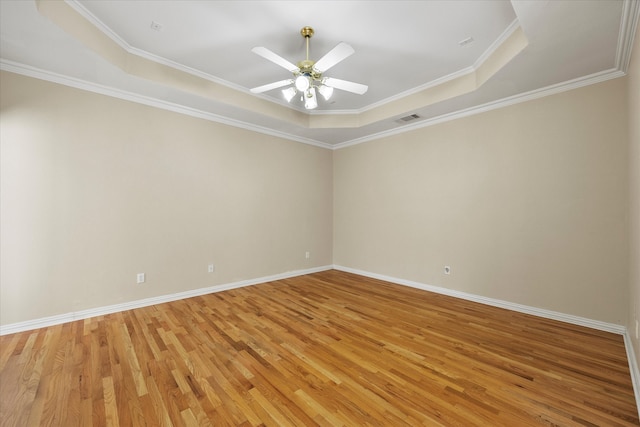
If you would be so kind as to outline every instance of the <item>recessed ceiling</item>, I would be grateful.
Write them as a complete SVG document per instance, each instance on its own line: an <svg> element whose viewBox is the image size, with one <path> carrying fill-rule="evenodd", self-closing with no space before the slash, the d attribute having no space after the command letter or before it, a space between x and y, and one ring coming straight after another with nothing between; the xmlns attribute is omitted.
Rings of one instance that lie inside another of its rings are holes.
<svg viewBox="0 0 640 427"><path fill-rule="evenodd" d="M0 1L1 69L20 73L296 140L328 147L343 146L521 100L624 75L639 10L636 0L430 1L97 1L56 2ZM298 102L287 103L278 89L258 95L249 93L250 88L292 77L286 70L251 52L252 47L264 46L293 63L305 58L305 42L299 30L306 25L316 30L311 42L310 59L318 59L340 42L348 42L356 52L324 74L370 86L364 96L336 90L330 102L320 99L318 109L307 112ZM418 120L404 121L398 119L415 114Z"/></svg>

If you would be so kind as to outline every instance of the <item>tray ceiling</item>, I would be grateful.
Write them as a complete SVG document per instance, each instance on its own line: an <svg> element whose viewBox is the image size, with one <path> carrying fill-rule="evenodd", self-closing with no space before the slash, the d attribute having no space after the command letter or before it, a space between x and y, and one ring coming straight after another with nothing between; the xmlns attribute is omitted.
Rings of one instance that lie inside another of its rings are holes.
<svg viewBox="0 0 640 427"><path fill-rule="evenodd" d="M2 69L102 93L328 148L337 148L496 107L625 75L629 52L640 9L636 0L468 1L73 1L62 2L42 1L0 1L0 64ZM310 58L317 59L343 40L353 46L355 53L328 71L325 75L366 84L370 88L364 96L336 90L329 103L321 99L317 110L307 111L295 102L287 104L278 89L259 95L249 93L249 88L291 77L287 71L251 52L254 46L264 46L294 63L305 58L305 46L299 30L308 24L316 30L311 42Z"/></svg>

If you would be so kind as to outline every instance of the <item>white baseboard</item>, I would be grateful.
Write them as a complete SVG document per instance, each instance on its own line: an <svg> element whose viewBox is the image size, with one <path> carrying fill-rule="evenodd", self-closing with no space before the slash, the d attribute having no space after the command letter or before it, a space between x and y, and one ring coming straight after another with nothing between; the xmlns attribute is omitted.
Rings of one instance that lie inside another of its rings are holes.
<svg viewBox="0 0 640 427"><path fill-rule="evenodd" d="M333 269L398 284L471 301L546 318L622 335L624 340L638 412L640 418L640 373L628 329L623 326L562 313L485 297L449 289L369 272L333 264Z"/></svg>
<svg viewBox="0 0 640 427"><path fill-rule="evenodd" d="M309 269L293 271L220 285L150 298L102 307L74 312L0 326L0 336L15 333L56 325L68 322L154 305L222 291L244 287L333 269L437 293L524 313L592 328L623 335L637 405L640 418L640 373L633 348L631 338L628 331L624 326L597 321L585 318L485 297L416 282L350 268L338 265L329 265Z"/></svg>
<svg viewBox="0 0 640 427"><path fill-rule="evenodd" d="M27 321L4 325L0 325L0 336L15 333L51 326L73 321L149 306L227 290L304 275L332 269L334 266L328 265L314 268L287 272L269 276L235 282L166 295L101 307L42 318Z"/></svg>
<svg viewBox="0 0 640 427"><path fill-rule="evenodd" d="M417 282L369 272L355 269L334 264L333 269L359 275L428 291L471 301L533 315L541 317L560 321L618 334L624 334L626 330L625 326L590 319L539 308L519 304L449 289Z"/></svg>
<svg viewBox="0 0 640 427"><path fill-rule="evenodd" d="M640 371L638 363L636 359L631 337L629 332L627 328L624 334L624 339L628 362L631 375L631 379L633 384L636 402L638 413L640 419Z"/></svg>

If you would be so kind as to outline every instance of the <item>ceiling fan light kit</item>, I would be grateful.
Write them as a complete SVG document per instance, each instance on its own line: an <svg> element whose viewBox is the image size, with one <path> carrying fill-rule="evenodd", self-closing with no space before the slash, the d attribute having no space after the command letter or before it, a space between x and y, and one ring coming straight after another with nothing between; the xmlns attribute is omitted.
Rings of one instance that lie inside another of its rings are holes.
<svg viewBox="0 0 640 427"><path fill-rule="evenodd" d="M283 97L289 102L300 92L305 109L315 109L318 105L316 92L320 93L326 102L332 97L334 89L337 89L357 94L363 94L368 90L368 86L344 80L322 76L323 73L355 52L351 46L344 42L340 43L316 62L309 59L309 41L314 33L313 28L307 26L302 28L300 32L306 41L306 59L300 61L295 65L266 48L262 47L255 47L251 51L286 69L293 74L294 78L275 82L250 89L251 93L261 93L286 86L290 86L282 90Z"/></svg>

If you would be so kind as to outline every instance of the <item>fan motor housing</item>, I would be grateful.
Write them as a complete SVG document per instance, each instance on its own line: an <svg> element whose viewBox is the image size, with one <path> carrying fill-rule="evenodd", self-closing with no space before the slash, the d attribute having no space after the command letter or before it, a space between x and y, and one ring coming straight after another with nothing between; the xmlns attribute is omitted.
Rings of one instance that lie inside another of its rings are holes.
<svg viewBox="0 0 640 427"><path fill-rule="evenodd" d="M308 60L303 60L298 62L297 65L300 69L299 74L305 75L309 75L311 77L316 80L321 78L321 74L314 70L313 67L315 63L314 61L310 60L306 59Z"/></svg>

